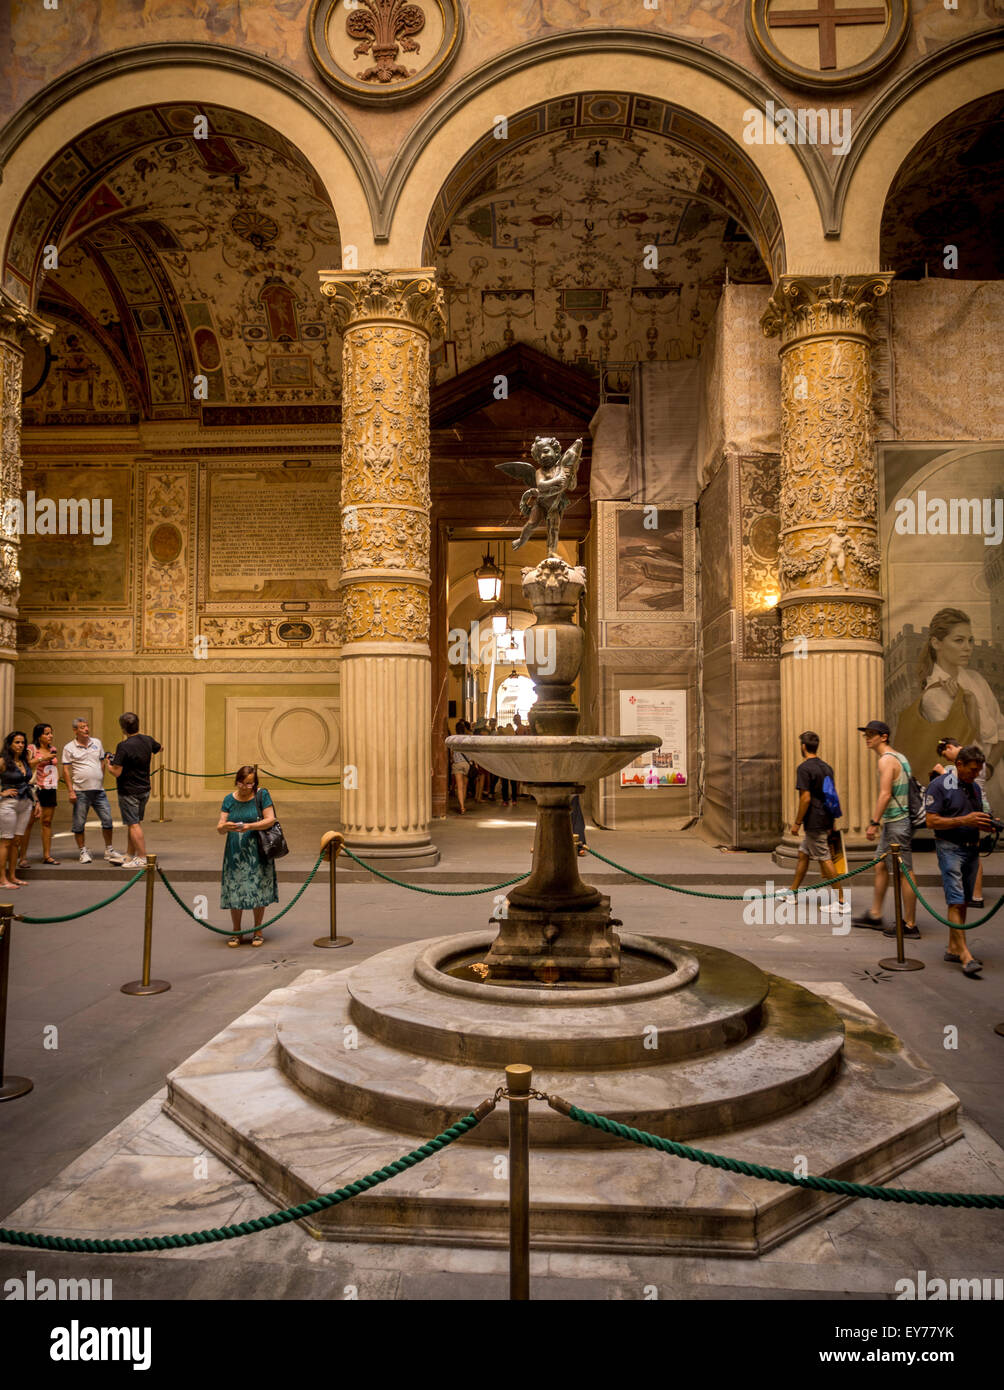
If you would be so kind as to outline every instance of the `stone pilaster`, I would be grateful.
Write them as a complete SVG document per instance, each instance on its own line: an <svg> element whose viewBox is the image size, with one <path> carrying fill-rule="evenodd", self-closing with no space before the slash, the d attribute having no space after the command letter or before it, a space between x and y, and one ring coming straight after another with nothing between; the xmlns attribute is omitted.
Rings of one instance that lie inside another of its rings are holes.
<svg viewBox="0 0 1004 1390"><path fill-rule="evenodd" d="M875 772L856 727L882 714L884 705L877 477L871 414L870 326L875 300L888 293L891 273L839 277L782 275L761 323L766 336L780 336L782 409L780 502L781 718L783 811L786 829L794 817L798 734L809 727L821 735L821 755L834 766L844 810L841 823L848 845L860 843L869 817Z"/></svg>
<svg viewBox="0 0 1004 1390"><path fill-rule="evenodd" d="M366 856L433 864L439 858L428 833L431 810L431 669L429 639L429 340L442 324L442 293L436 289L433 268L401 271L321 272L321 284L344 334L342 392L342 589L344 624L341 677L344 762L350 769L342 786L342 820L348 844Z"/></svg>
<svg viewBox="0 0 1004 1390"><path fill-rule="evenodd" d="M12 726L14 690L14 664L16 660L16 625L20 578L19 561L20 533L8 516L6 504L21 497L21 415L22 373L25 341L30 335L47 342L53 328L0 289L0 443L0 725L6 733Z"/></svg>

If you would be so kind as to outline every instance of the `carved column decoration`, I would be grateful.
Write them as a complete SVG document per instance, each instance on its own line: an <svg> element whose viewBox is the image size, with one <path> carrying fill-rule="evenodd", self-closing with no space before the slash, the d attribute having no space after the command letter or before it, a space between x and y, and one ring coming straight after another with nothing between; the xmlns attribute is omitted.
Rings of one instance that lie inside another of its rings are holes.
<svg viewBox="0 0 1004 1390"><path fill-rule="evenodd" d="M51 335L54 328L0 289L0 379L3 383L0 404L0 720L5 730L12 727L17 608L20 581L19 558L20 535L6 504L21 497L21 417L22 371L26 338L33 336L44 344Z"/></svg>
<svg viewBox="0 0 1004 1390"><path fill-rule="evenodd" d="M429 629L429 340L443 326L442 294L435 286L433 268L410 271L321 272L322 293L329 298L344 337L342 391L342 589L343 597L342 702L345 761L356 773L347 776L342 791L342 819L348 842L378 856L432 862L438 857L429 837L431 802L429 736L431 713Z"/></svg>
<svg viewBox="0 0 1004 1390"><path fill-rule="evenodd" d="M782 770L786 828L794 817L798 733L810 727L821 735L820 755L836 768L845 811L842 826L852 839L861 835L869 818L874 774L856 727L883 713L883 688L877 474L872 432L871 325L876 300L888 293L892 273L831 277L787 275L780 277L761 322L765 335L780 337L782 407L780 503Z"/></svg>

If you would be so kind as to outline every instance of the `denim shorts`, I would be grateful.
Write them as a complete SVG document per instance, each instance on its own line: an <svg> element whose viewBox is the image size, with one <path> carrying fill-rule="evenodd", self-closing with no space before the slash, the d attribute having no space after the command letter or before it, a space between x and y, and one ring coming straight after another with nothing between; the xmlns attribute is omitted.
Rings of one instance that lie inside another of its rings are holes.
<svg viewBox="0 0 1004 1390"><path fill-rule="evenodd" d="M76 792L76 799L73 803L72 831L75 835L83 832L89 809L93 808L99 818L102 829L112 830L113 824L112 815L106 792L102 788L90 790L80 790Z"/></svg>
<svg viewBox="0 0 1004 1390"><path fill-rule="evenodd" d="M901 851L900 861L912 870L912 858L911 845L913 830L911 819L908 815L895 820L882 822L874 858L876 860L884 856L894 843L899 843Z"/></svg>
<svg viewBox="0 0 1004 1390"><path fill-rule="evenodd" d="M150 790L134 794L118 794L118 801L121 819L126 826L143 822L145 807L149 799Z"/></svg>
<svg viewBox="0 0 1004 1390"><path fill-rule="evenodd" d="M935 837L935 846L946 902L950 906L964 906L972 900L979 863L979 844L963 845Z"/></svg>

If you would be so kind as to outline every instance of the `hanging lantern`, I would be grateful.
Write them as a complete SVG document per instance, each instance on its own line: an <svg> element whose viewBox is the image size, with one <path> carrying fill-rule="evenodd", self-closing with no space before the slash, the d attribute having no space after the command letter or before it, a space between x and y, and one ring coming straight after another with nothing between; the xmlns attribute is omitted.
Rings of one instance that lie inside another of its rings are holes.
<svg viewBox="0 0 1004 1390"><path fill-rule="evenodd" d="M479 599L485 603L496 602L502 589L503 573L493 560L490 553L486 551L482 564L474 573L477 585Z"/></svg>

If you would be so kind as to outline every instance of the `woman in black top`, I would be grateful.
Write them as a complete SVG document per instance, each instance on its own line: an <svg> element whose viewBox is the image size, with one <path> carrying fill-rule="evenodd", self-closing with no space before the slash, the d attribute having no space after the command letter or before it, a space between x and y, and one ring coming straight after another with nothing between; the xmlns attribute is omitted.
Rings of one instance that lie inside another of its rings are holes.
<svg viewBox="0 0 1004 1390"><path fill-rule="evenodd" d="M27 738L23 731L14 731L6 736L0 753L0 888L19 888L27 882L16 878L17 842L24 832L35 809L31 785L33 770L26 756Z"/></svg>

